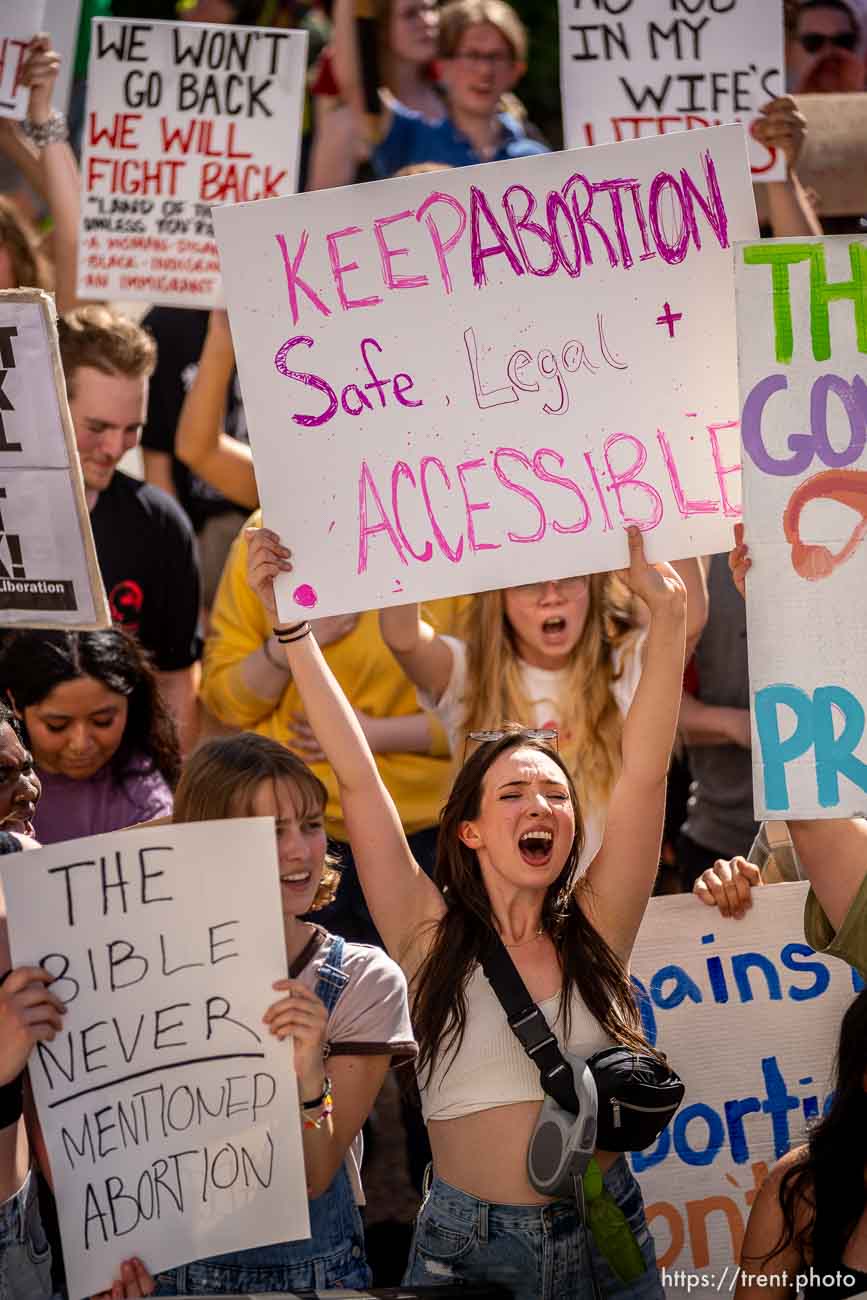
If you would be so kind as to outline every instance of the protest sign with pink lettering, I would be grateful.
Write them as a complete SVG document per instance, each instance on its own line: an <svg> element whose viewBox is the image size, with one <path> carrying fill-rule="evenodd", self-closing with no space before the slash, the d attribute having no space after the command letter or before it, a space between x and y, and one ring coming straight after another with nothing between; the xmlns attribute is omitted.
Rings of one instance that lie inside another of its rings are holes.
<svg viewBox="0 0 867 1300"><path fill-rule="evenodd" d="M568 152L214 210L227 299L265 519L294 550L294 571L277 582L282 619L366 609L620 567L626 560L625 524L640 525L651 558L678 558L727 549L740 508L737 372L731 242L757 230L742 127L734 126L617 146Z"/></svg>
<svg viewBox="0 0 867 1300"><path fill-rule="evenodd" d="M81 298L134 300L198 308L221 305L220 269L211 220L211 206L292 194L297 183L307 46L306 32L216 24L94 19L92 29L82 163L83 191L77 290Z"/></svg>
<svg viewBox="0 0 867 1300"><path fill-rule="evenodd" d="M762 106L784 92L783 4L740 0L559 0L561 85L565 142L572 147L648 137L742 121L749 130ZM750 157L754 180L771 181L786 178L784 155L750 139Z"/></svg>

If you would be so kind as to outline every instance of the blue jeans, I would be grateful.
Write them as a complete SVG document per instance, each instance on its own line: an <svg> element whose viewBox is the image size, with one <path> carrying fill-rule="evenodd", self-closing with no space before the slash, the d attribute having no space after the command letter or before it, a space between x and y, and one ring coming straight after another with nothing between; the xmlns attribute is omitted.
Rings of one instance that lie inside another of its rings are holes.
<svg viewBox="0 0 867 1300"><path fill-rule="evenodd" d="M605 1174L604 1183L627 1218L647 1268L640 1278L628 1284L620 1281L580 1225L575 1202L560 1199L543 1206L494 1204L481 1201L435 1178L417 1219L404 1285L453 1285L458 1282L497 1283L510 1290L513 1300L593 1300L593 1284L587 1242L592 1253L592 1267L601 1295L639 1300L665 1300L656 1265L654 1244L646 1222L641 1192L623 1156Z"/></svg>
<svg viewBox="0 0 867 1300"><path fill-rule="evenodd" d="M52 1295L51 1274L51 1249L42 1225L37 1198L36 1180L31 1171L18 1193L0 1205L0 1300L44 1300Z"/></svg>
<svg viewBox="0 0 867 1300"><path fill-rule="evenodd" d="M197 1295L242 1295L271 1292L312 1291L336 1287L363 1289L370 1286L372 1278L365 1256L362 1224L345 1168L341 1166L327 1191L321 1196L309 1202L311 1238L216 1256L161 1273L157 1277L156 1296Z"/></svg>

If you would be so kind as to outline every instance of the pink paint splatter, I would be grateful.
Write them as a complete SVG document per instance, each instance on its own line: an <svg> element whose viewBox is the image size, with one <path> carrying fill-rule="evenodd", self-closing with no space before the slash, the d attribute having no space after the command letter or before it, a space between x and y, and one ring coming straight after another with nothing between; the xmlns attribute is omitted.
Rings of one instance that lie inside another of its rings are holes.
<svg viewBox="0 0 867 1300"><path fill-rule="evenodd" d="M315 590L309 584L302 584L296 588L293 594L293 599L296 604L305 608L312 608L318 603L318 596Z"/></svg>

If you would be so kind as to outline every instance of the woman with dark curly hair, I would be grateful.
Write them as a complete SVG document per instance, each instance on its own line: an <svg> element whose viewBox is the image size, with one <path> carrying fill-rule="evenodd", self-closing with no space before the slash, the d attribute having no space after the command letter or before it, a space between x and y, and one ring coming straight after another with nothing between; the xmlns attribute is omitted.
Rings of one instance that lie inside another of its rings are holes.
<svg viewBox="0 0 867 1300"><path fill-rule="evenodd" d="M34 831L40 842L46 844L114 830L171 814L172 792L180 771L180 758L175 727L161 700L153 670L139 644L119 629L95 632L19 632L11 636L0 660L0 687L20 719L44 791Z"/></svg>
<svg viewBox="0 0 867 1300"><path fill-rule="evenodd" d="M781 1299L802 1293L805 1300L841 1300L867 1293L867 990L861 991L849 1007L841 1024L834 1094L826 1115L811 1131L807 1144L788 1153L774 1166L755 1199L747 1225L741 1259L741 1281L734 1300Z"/></svg>

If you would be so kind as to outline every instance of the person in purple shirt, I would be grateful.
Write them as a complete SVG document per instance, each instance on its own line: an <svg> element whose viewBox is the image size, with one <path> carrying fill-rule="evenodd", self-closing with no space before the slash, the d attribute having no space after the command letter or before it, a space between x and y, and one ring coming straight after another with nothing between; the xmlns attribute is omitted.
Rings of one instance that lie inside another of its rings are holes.
<svg viewBox="0 0 867 1300"><path fill-rule="evenodd" d="M388 177L407 167L433 163L455 167L549 152L545 144L528 136L521 121L510 113L500 111L503 96L508 95L523 75L526 66L527 33L516 12L503 0L453 0L441 10L438 70L447 105L447 115L436 123L392 100L384 113L382 138L371 156L371 164L378 178Z"/></svg>
<svg viewBox="0 0 867 1300"><path fill-rule="evenodd" d="M154 673L138 643L119 628L96 632L18 632L9 637L0 662L0 688L19 717L43 789L33 828L40 843L48 844L113 830L172 814L172 793L181 767L176 729L160 698Z"/></svg>

